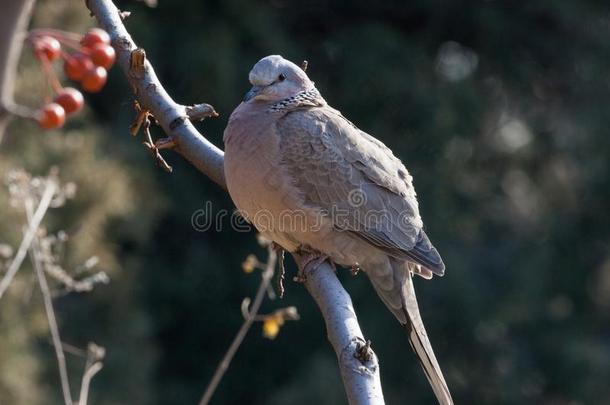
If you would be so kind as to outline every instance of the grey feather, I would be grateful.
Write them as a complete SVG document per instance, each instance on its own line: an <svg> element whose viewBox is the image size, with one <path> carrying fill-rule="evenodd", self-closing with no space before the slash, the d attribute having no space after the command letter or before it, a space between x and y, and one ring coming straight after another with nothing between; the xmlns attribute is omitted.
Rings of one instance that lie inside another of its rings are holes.
<svg viewBox="0 0 610 405"><path fill-rule="evenodd" d="M412 272L408 267L413 266L390 258L387 265L392 269L391 273L394 280L394 286L400 288L387 288L387 279L385 284L380 283L381 278L376 274L370 279L375 289L382 300L404 326L412 348L417 356L424 371L440 404L445 405L453 404L452 398L426 332L419 310L412 279Z"/></svg>

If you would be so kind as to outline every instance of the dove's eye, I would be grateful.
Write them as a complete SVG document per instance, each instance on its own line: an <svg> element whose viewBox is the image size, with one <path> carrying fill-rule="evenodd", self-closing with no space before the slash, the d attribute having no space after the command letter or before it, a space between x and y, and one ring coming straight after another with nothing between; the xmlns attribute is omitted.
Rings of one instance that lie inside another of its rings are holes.
<svg viewBox="0 0 610 405"><path fill-rule="evenodd" d="M282 82L283 81L287 78L286 77L284 74L280 74L278 77L278 81Z"/></svg>

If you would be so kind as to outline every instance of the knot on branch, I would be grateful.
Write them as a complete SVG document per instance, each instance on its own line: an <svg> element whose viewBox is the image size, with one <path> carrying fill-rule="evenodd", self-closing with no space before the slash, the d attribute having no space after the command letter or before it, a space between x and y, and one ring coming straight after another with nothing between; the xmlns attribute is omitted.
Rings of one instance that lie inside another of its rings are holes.
<svg viewBox="0 0 610 405"><path fill-rule="evenodd" d="M173 131L177 128L182 125L186 122L188 118L184 116L180 116L178 117L177 117L170 122L169 127L170 131Z"/></svg>
<svg viewBox="0 0 610 405"><path fill-rule="evenodd" d="M364 339L360 337L356 337L351 340L343 349L341 353L340 359L342 366L352 370L362 375L373 377L378 373L378 362L377 357L371 347L371 340L364 341Z"/></svg>
<svg viewBox="0 0 610 405"><path fill-rule="evenodd" d="M370 346L371 346L371 341L367 339L366 343L362 344L361 342L357 342L356 352L355 350L354 357L357 359L362 363L364 363L369 362L372 358L374 354Z"/></svg>

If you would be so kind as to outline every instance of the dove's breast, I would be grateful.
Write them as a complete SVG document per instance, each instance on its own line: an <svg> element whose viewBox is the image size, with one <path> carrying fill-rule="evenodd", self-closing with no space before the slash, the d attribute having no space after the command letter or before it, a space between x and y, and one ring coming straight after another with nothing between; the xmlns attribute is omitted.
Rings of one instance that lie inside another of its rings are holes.
<svg viewBox="0 0 610 405"><path fill-rule="evenodd" d="M277 120L263 111L257 115L238 108L229 121L225 134L225 152L224 167L228 190L231 197L241 214L264 235L289 251L294 251L301 246L313 248L330 256L335 263L349 265L362 262L362 255L369 256L371 250L364 242L344 232L337 232L328 216L323 214L319 208L305 202L305 196L294 184L294 178L281 163L282 155L280 148L280 140L276 126Z"/></svg>
<svg viewBox="0 0 610 405"><path fill-rule="evenodd" d="M291 251L296 249L300 243L293 235L293 223L295 215L306 217L311 214L299 209L299 196L280 166L279 144L273 121L265 111L254 115L247 111L236 111L232 116L225 132L225 154L224 167L228 191L241 214L263 234Z"/></svg>

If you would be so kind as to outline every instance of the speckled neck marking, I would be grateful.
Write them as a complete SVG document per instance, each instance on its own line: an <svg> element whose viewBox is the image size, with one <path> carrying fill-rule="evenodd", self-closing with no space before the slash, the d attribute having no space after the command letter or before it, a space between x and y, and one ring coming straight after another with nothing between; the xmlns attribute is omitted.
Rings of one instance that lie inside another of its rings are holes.
<svg viewBox="0 0 610 405"><path fill-rule="evenodd" d="M326 102L315 87L311 89L299 92L293 96L280 101L270 106L267 111L270 113L285 112L304 107L316 107L325 105Z"/></svg>

